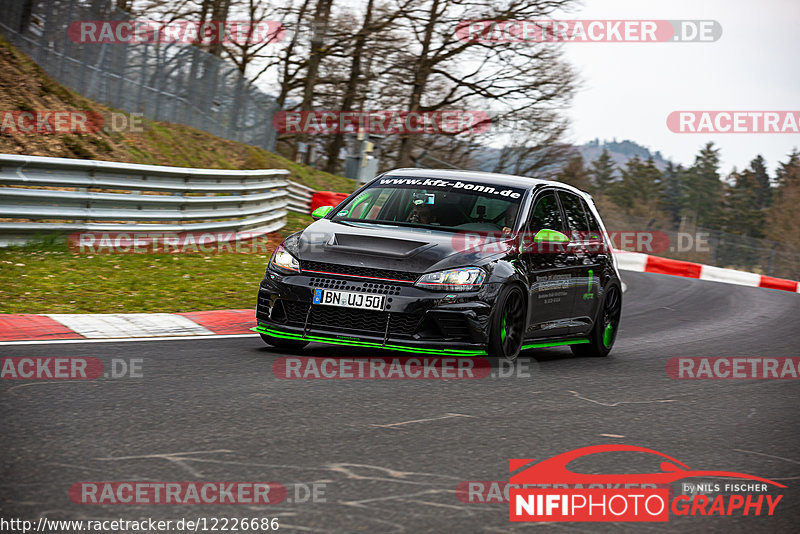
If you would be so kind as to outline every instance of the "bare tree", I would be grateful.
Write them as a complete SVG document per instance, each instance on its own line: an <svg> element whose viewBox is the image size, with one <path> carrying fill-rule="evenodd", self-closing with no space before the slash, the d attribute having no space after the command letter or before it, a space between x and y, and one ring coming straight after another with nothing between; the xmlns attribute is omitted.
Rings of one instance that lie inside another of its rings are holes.
<svg viewBox="0 0 800 534"><path fill-rule="evenodd" d="M543 111L536 108L518 113L516 117L496 118L495 130L499 137L506 140L491 170L496 172L527 176L536 175L536 177L551 178L568 159L574 155L574 148L562 142L562 138L568 126L567 121L551 111Z"/></svg>
<svg viewBox="0 0 800 534"><path fill-rule="evenodd" d="M360 27L353 40L350 58L349 72L341 102L340 111L345 112L352 111L359 94L365 92L365 81L369 85L370 79L363 80L363 67L367 53L367 46L374 44L375 36L385 35L401 15L416 0L401 0L399 4L391 8L375 9L376 0L368 0ZM338 156L344 143L344 134L338 133L331 136L327 149L327 160L325 170L332 173L336 171L338 166Z"/></svg>
<svg viewBox="0 0 800 534"><path fill-rule="evenodd" d="M240 39L234 40L223 44L226 55L236 64L237 68L243 76L248 74L248 67L253 66L259 67L259 63L268 63L261 66L258 72L248 77L250 82L254 82L272 66L269 60L277 56L273 50L283 31L282 25L271 23L277 13L264 3L257 0L245 0L244 4L245 10L243 14L248 29L246 35L239 35ZM256 34L260 40L255 40ZM265 28L270 31L264 33Z"/></svg>
<svg viewBox="0 0 800 534"><path fill-rule="evenodd" d="M133 0L133 11L142 6L166 20L218 20L227 16L250 20L251 26L274 17L288 28L285 39L258 43L226 43L214 51L214 43L197 45L232 61L249 80L261 80L261 87L273 84L277 106L289 110L334 109L344 111L378 109L411 112L433 112L449 110L481 110L491 115L491 129L484 134L463 133L456 135L403 134L390 136L382 141L382 157L385 165L407 166L424 151L426 156L457 166L485 165L487 159L473 155L485 145L505 145L491 162L493 170L521 174L546 174L566 153L562 139L567 126L561 110L568 104L575 87L574 75L563 59L559 45L533 42L503 43L462 38L455 29L466 20L543 20L570 6L576 0L364 0L360 10L329 0L289 0L282 4L261 0ZM324 153L325 169L335 173L345 138L342 134L323 135L285 134L278 137L282 153L296 149L297 141L312 143ZM191 80L208 73L192 70Z"/></svg>
<svg viewBox="0 0 800 534"><path fill-rule="evenodd" d="M303 90L303 96L300 111L308 111L312 109L312 103L321 61L327 54L326 46L324 42L328 27L333 0L317 0L314 15L312 21L313 29L311 37L311 47L307 64Z"/></svg>
<svg viewBox="0 0 800 534"><path fill-rule="evenodd" d="M549 45L526 43L486 43L479 40L459 39L454 30L464 19L490 20L526 20L546 17L555 10L569 5L572 0L511 0L486 2L482 0L429 0L406 14L409 27L416 41L416 47L405 55L397 66L399 77L408 76L412 81L407 84L408 92L407 111L433 111L475 105L482 109L492 106L504 114L512 114L536 107L562 107L572 94L572 73L562 63L558 49ZM406 166L410 161L415 138L411 135L403 135L400 140L397 158L398 165Z"/></svg>

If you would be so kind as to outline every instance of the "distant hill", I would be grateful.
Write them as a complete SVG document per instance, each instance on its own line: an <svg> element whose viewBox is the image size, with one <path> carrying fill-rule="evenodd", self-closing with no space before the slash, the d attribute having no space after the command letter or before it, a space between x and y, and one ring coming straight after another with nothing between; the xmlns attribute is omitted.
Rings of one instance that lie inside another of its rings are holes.
<svg viewBox="0 0 800 534"><path fill-rule="evenodd" d="M575 145L571 148L582 156L587 167L602 154L603 150L607 149L617 168L623 168L628 160L636 156L643 160L652 157L657 168L663 172L669 160L664 159L660 151L651 152L649 149L630 140L617 141L616 139L608 141L596 139L582 145ZM501 149L493 147L482 147L471 155L476 162L479 170L493 172L500 155ZM558 170L557 168L548 168L543 170L547 173Z"/></svg>
<svg viewBox="0 0 800 534"><path fill-rule="evenodd" d="M617 167L618 168L623 167L628 160L636 156L643 160L652 157L657 168L662 171L666 168L668 160L664 159L660 151L651 152L648 148L642 146L631 140L615 141L617 140L600 142L598 138L583 145L580 145L575 147L580 153L586 163L593 161L601 155L604 149L607 149Z"/></svg>

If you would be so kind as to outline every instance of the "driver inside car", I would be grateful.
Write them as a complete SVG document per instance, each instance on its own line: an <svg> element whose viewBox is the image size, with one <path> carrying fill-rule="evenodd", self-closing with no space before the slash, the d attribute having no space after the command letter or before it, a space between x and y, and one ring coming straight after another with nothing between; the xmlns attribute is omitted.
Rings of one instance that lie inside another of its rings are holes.
<svg viewBox="0 0 800 534"><path fill-rule="evenodd" d="M505 235L511 234L514 221L515 221L518 209L518 205L510 204L505 213L504 221L504 225L501 231Z"/></svg>
<svg viewBox="0 0 800 534"><path fill-rule="evenodd" d="M420 203L418 204L415 202L408 220L410 222L425 224L434 224L438 223L436 214L435 214L433 205Z"/></svg>

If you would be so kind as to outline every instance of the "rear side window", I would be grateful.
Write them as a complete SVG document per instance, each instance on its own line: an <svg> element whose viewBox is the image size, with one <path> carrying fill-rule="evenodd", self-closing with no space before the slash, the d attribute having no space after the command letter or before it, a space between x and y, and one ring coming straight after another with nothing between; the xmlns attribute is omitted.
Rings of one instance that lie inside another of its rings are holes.
<svg viewBox="0 0 800 534"><path fill-rule="evenodd" d="M559 191L559 195L564 211L570 233L580 235L585 239L589 229L589 225L582 204L582 200L577 196L571 193Z"/></svg>
<svg viewBox="0 0 800 534"><path fill-rule="evenodd" d="M581 203L584 209L592 236L600 234L600 226L597 219L585 201L586 200L581 199Z"/></svg>
<svg viewBox="0 0 800 534"><path fill-rule="evenodd" d="M544 229L548 229L563 232L564 228L560 210L557 201L555 193L551 191L544 193L537 198L530 217L529 222L530 231L534 233Z"/></svg>

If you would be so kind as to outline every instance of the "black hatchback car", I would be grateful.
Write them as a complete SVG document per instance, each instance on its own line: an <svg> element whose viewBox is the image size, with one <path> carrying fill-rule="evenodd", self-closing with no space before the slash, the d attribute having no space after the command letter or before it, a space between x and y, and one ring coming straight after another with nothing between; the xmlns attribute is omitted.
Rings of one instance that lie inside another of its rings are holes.
<svg viewBox="0 0 800 534"><path fill-rule="evenodd" d="M391 349L428 354L468 356L488 355L513 359L526 348L569 345L576 355L606 356L613 346L620 319L622 293L619 275L602 222L589 195L563 183L498 174L447 170L399 169L380 175L336 206L319 208L313 214L316 221L303 230L288 237L272 255L259 289L255 329L268 345L296 350L311 342Z"/></svg>

